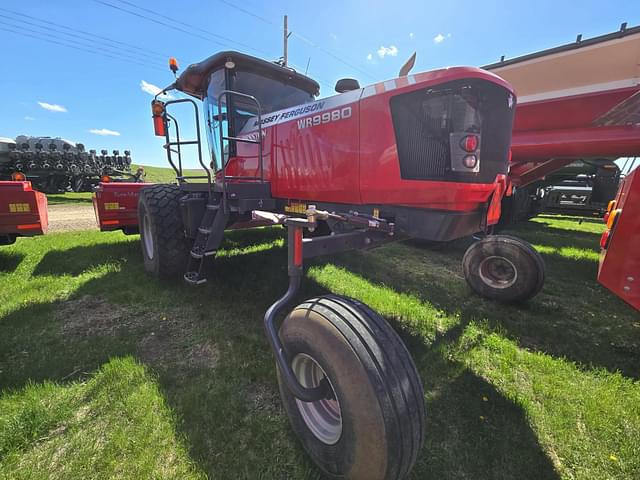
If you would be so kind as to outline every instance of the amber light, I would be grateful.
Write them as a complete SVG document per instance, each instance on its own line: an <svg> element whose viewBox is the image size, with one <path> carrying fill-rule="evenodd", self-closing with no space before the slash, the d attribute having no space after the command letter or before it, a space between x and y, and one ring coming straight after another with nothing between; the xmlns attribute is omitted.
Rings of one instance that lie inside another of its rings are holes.
<svg viewBox="0 0 640 480"><path fill-rule="evenodd" d="M152 112L154 116L159 116L163 114L165 110L165 106L163 102L155 100L153 101L152 102Z"/></svg>
<svg viewBox="0 0 640 480"><path fill-rule="evenodd" d="M24 181L26 180L26 176L23 173L19 172L14 172L11 177L13 181Z"/></svg>
<svg viewBox="0 0 640 480"><path fill-rule="evenodd" d="M621 211L621 209L617 209L610 212L610 213L608 217L606 225L608 230L611 230L615 225L616 220L618 217Z"/></svg>
<svg viewBox="0 0 640 480"><path fill-rule="evenodd" d="M169 67L171 71L175 74L178 71L179 67L177 61L175 57L170 57L169 60Z"/></svg>
<svg viewBox="0 0 640 480"><path fill-rule="evenodd" d="M112 179L111 178L111 177L107 175L104 175L100 177L100 182L105 183L110 183Z"/></svg>
<svg viewBox="0 0 640 480"><path fill-rule="evenodd" d="M612 210L617 206L617 201L615 200L611 200L608 204L606 212L604 215L603 220L605 224L607 223Z"/></svg>

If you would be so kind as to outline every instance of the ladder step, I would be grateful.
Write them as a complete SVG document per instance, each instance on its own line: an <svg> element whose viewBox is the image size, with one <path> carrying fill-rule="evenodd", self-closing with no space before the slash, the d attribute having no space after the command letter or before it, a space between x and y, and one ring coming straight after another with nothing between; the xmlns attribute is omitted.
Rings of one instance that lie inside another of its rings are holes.
<svg viewBox="0 0 640 480"><path fill-rule="evenodd" d="M195 250L191 250L190 254L192 258L197 259L201 259L204 257L213 256L218 252L215 250L205 251Z"/></svg>
<svg viewBox="0 0 640 480"><path fill-rule="evenodd" d="M191 272L186 272L184 275L184 280L188 283L192 285L199 285L203 284L207 282L207 279L203 277L200 277L199 273L195 271L189 271Z"/></svg>
<svg viewBox="0 0 640 480"><path fill-rule="evenodd" d="M198 228L198 232L204 235L208 235L211 233L211 229L210 228L200 227Z"/></svg>

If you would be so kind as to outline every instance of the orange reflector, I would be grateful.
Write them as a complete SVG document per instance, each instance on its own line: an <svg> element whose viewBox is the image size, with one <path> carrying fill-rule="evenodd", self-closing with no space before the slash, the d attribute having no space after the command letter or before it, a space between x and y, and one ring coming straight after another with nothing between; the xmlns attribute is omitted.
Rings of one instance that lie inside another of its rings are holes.
<svg viewBox="0 0 640 480"><path fill-rule="evenodd" d="M34 223L36 224L25 224L17 225L17 229L20 230L25 230L40 229L40 224L38 223Z"/></svg>
<svg viewBox="0 0 640 480"><path fill-rule="evenodd" d="M107 175L104 175L100 177L100 181L103 183L107 183L111 182L111 177Z"/></svg>
<svg viewBox="0 0 640 480"><path fill-rule="evenodd" d="M118 220L104 220L100 223L102 223L102 225L117 225L121 222Z"/></svg>
<svg viewBox="0 0 640 480"><path fill-rule="evenodd" d="M26 176L23 173L19 172L14 172L11 176L12 180L15 181L24 181L26 180Z"/></svg>
<svg viewBox="0 0 640 480"><path fill-rule="evenodd" d="M616 220L618 216L621 211L621 209L617 209L610 212L610 213L607 220L607 224L606 225L608 230L611 230L615 224Z"/></svg>
<svg viewBox="0 0 640 480"><path fill-rule="evenodd" d="M165 126L164 120L162 116L153 116L154 130L154 135L163 137L166 135Z"/></svg>

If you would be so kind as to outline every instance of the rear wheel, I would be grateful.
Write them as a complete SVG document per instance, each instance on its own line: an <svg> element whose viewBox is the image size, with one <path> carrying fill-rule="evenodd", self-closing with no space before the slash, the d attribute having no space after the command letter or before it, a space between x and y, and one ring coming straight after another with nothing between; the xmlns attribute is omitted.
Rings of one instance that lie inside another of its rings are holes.
<svg viewBox="0 0 640 480"><path fill-rule="evenodd" d="M138 205L138 217L145 270L158 277L172 277L184 273L189 253L189 245L185 235L180 210L179 199L183 195L177 185L159 184L141 189Z"/></svg>
<svg viewBox="0 0 640 480"><path fill-rule="evenodd" d="M528 243L518 238L504 235L490 235L470 246L463 257L463 266L465 278L473 290L487 298L508 303L513 302L525 301L535 296L541 290L544 283L545 273L544 261L538 252Z"/></svg>
<svg viewBox="0 0 640 480"><path fill-rule="evenodd" d="M291 361L293 370L302 386L315 387L325 378L331 390L329 397L313 402L302 402L294 397L278 375L282 400L294 431L313 460L324 472L334 477L371 480L403 478L413 466L423 442L425 418L423 390L415 365L401 340L383 318L363 304L354 300L335 296L327 296L309 300L295 308L284 321L280 330L280 336Z"/></svg>

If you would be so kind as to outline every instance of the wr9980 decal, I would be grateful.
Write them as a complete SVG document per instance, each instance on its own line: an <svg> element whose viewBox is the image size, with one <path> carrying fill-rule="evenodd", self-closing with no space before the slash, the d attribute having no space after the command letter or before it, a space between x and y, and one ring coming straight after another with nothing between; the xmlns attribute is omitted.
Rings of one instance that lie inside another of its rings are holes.
<svg viewBox="0 0 640 480"><path fill-rule="evenodd" d="M297 120L299 130L300 129L309 128L315 126L350 118L352 115L352 106L348 106L343 108L332 110Z"/></svg>

